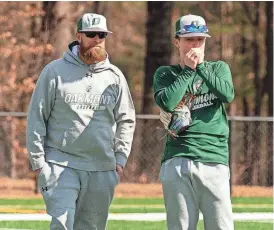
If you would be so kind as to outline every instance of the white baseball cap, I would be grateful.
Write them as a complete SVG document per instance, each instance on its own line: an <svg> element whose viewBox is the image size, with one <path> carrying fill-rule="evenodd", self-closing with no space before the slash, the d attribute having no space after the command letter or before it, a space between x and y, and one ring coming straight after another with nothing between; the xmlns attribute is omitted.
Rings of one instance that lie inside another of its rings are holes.
<svg viewBox="0 0 274 230"><path fill-rule="evenodd" d="M107 29L106 19L103 15L91 13L85 13L78 22L77 27L77 32L102 32L113 33Z"/></svg>
<svg viewBox="0 0 274 230"><path fill-rule="evenodd" d="M209 31L206 25L204 18L200 16L194 15L188 14L190 15L183 16L178 19L175 25L176 35L180 37L191 37L198 36L207 37L211 37L208 33Z"/></svg>

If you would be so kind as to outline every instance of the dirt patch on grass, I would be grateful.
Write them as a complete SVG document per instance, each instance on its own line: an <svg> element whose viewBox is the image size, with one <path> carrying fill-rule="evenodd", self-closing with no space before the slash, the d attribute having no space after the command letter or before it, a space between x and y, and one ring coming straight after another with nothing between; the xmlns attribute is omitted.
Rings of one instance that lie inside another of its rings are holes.
<svg viewBox="0 0 274 230"><path fill-rule="evenodd" d="M41 197L41 195L33 193L35 189L35 184L33 180L17 180L6 178L0 178L0 198L8 198ZM115 197L162 197L162 191L161 184L138 184L126 183L122 183L117 186L115 193ZM232 191L232 196L237 197L273 197L273 187L246 186L233 186Z"/></svg>
<svg viewBox="0 0 274 230"><path fill-rule="evenodd" d="M162 189L161 184L125 184L125 183L119 185L116 190L116 197L162 197ZM232 191L232 196L235 197L272 197L273 195L273 187L269 187L249 186L233 186Z"/></svg>

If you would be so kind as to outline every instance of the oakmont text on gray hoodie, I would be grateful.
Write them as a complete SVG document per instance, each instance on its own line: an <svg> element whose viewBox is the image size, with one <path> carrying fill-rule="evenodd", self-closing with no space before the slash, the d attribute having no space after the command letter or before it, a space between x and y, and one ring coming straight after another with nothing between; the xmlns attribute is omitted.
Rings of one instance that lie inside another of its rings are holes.
<svg viewBox="0 0 274 230"><path fill-rule="evenodd" d="M99 63L88 65L83 62L73 50L79 46L76 41L70 44L68 49L63 58L53 61L45 66L38 80L30 102L27 120L27 149L29 153L32 169L35 170L43 167L45 161L54 163L77 169L89 171L99 171L114 170L116 167L116 163L124 167L130 153L135 125L135 110L125 77L119 69L110 63L108 59Z"/></svg>

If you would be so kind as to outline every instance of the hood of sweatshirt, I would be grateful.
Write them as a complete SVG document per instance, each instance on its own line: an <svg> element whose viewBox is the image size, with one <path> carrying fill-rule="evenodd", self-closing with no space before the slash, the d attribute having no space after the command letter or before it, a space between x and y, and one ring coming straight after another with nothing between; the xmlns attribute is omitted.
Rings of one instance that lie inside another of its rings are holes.
<svg viewBox="0 0 274 230"><path fill-rule="evenodd" d="M89 65L85 63L79 58L78 53L79 49L79 45L78 41L73 41L68 45L68 49L64 54L64 59L69 62L75 65L80 66L87 68L93 72L97 73L110 68L110 62L108 57L108 53L106 59L103 61Z"/></svg>

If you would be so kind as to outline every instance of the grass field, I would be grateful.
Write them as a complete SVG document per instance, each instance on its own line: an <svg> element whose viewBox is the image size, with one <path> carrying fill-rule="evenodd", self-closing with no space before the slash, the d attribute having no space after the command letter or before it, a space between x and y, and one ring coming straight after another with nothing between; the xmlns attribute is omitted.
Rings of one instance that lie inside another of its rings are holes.
<svg viewBox="0 0 274 230"><path fill-rule="evenodd" d="M109 221L107 230L166 230L166 225L165 221L156 222L136 221L116 221L112 220L114 221ZM48 230L49 228L49 222L45 221L9 221L11 222L5 221L0 221L0 230L1 228L10 229L27 229L44 230ZM269 223L247 222L236 222L235 225L235 230L272 230L273 228L273 224ZM196 229L200 230L204 230L203 226L202 221L199 221L198 228Z"/></svg>
<svg viewBox="0 0 274 230"><path fill-rule="evenodd" d="M117 198L114 199L110 208L110 212L113 213L160 213L165 212L164 206L164 202L162 198ZM0 199L0 213L31 213L44 212L46 208L42 199ZM233 212L273 212L273 199L269 197L256 198L240 197L238 198L232 198Z"/></svg>
<svg viewBox="0 0 274 230"><path fill-rule="evenodd" d="M115 198L112 203L110 210L111 213L152 213L159 212L163 213L165 212L163 199L159 198ZM0 213L41 213L45 212L45 206L42 199L0 199ZM233 212L273 212L273 199L270 197L254 198L242 197L240 198L232 198ZM162 230L166 229L166 221L152 221L148 222L144 221L124 221L110 220L108 226L107 230ZM7 229L24 229L49 230L49 221L0 221L0 230ZM254 220L253 222L235 222L235 230L273 230L273 222L259 222ZM198 230L204 229L202 221L199 221Z"/></svg>

